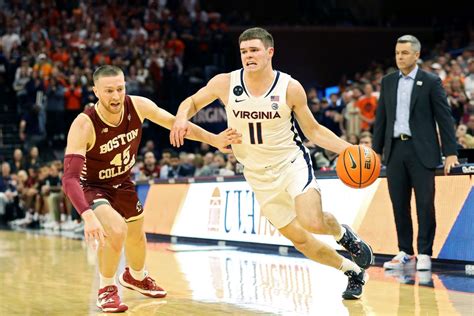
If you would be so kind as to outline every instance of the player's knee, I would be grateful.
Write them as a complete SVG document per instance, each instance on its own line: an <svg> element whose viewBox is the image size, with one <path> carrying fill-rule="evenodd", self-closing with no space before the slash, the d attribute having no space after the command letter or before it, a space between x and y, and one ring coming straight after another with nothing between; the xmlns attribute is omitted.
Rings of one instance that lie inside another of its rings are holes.
<svg viewBox="0 0 474 316"><path fill-rule="evenodd" d="M324 248L322 247L317 243L311 241L312 236L303 240L293 241L292 241L295 248L300 252L307 256L310 252L312 256L322 257L326 255L324 252Z"/></svg>
<svg viewBox="0 0 474 316"><path fill-rule="evenodd" d="M127 225L123 222L121 222L120 225L117 225L112 229L114 234L118 240L122 240L122 241L126 239L128 229Z"/></svg>
<svg viewBox="0 0 474 316"><path fill-rule="evenodd" d="M326 212L324 212L324 223L326 227L339 227L340 225L339 223L333 214Z"/></svg>
<svg viewBox="0 0 474 316"><path fill-rule="evenodd" d="M107 233L107 239L114 249L121 249L123 245L125 239L127 235L127 231L128 229L126 224L124 223L119 223L121 224L114 225Z"/></svg>
<svg viewBox="0 0 474 316"><path fill-rule="evenodd" d="M312 233L318 234L322 234L326 232L326 226L324 220L322 219L317 218L310 221L309 222L304 224L305 229L311 232Z"/></svg>
<svg viewBox="0 0 474 316"><path fill-rule="evenodd" d="M308 232L303 232L299 234L294 236L289 236L290 241L291 241L296 249L301 252L304 253L309 249L310 245L310 239L313 238Z"/></svg>
<svg viewBox="0 0 474 316"><path fill-rule="evenodd" d="M308 250L309 244L308 239L304 238L306 239L291 240L294 246L299 252L304 253Z"/></svg>
<svg viewBox="0 0 474 316"><path fill-rule="evenodd" d="M145 233L140 231L141 232L135 233L128 233L127 236L127 244L138 244L142 243L146 241L145 237Z"/></svg>

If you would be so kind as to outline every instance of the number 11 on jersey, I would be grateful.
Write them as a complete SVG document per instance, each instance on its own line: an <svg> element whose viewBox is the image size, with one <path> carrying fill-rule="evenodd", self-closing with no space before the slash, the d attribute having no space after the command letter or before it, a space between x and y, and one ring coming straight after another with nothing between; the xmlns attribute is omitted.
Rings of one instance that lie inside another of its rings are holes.
<svg viewBox="0 0 474 316"><path fill-rule="evenodd" d="M250 144L261 144L263 143L262 136L262 131L261 122L254 123L250 122L249 123Z"/></svg>

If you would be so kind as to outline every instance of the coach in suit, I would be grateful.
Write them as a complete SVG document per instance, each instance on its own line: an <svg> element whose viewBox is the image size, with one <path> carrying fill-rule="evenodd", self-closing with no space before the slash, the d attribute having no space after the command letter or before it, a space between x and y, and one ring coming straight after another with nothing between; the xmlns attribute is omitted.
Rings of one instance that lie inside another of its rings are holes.
<svg viewBox="0 0 474 316"><path fill-rule="evenodd" d="M399 71L389 74L383 78L374 128L373 148L379 155L383 154L387 174L388 186L394 213L400 254L384 264L385 269L400 269L406 264L415 261L413 246L413 231L410 204L412 187L415 191L416 205L419 224L418 237L418 253L416 266L418 270L430 270L432 250L436 226L434 205L435 183L435 168L442 163L441 153L437 129L438 124L443 153L446 157L444 168L445 174L449 173L451 167L458 164L453 120L446 96L439 77L418 68L417 63L420 54L421 44L413 35L404 35L397 40L395 52L396 63Z"/></svg>

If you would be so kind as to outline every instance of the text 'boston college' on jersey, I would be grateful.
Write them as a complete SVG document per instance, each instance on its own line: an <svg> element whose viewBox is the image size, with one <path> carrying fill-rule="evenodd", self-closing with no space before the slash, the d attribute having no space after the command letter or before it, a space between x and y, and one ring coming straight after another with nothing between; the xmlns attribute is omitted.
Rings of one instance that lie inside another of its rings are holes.
<svg viewBox="0 0 474 316"><path fill-rule="evenodd" d="M81 176L81 181L83 186L117 186L129 179L131 169L135 164L140 142L142 131L142 120L135 108L130 96L126 95L124 102L124 109L122 118L118 126L114 126L107 122L97 110L97 104L93 107L87 108L81 115L87 115L93 124L95 137L93 143L86 153L86 159Z"/></svg>
<svg viewBox="0 0 474 316"><path fill-rule="evenodd" d="M235 129L242 134L242 144L232 145L233 152L239 162L251 170L260 170L286 162L294 159L300 150L305 150L295 127L291 108L286 103L287 88L292 76L275 70L275 78L273 83L265 93L258 97L252 96L246 87L244 80L244 70L241 69L231 72L230 89L226 109L228 120L228 126Z"/></svg>

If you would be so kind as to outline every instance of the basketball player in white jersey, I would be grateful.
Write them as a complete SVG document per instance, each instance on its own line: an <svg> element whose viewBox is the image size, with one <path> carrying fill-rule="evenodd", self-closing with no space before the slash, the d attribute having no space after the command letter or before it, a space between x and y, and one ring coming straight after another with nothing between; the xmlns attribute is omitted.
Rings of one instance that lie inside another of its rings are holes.
<svg viewBox="0 0 474 316"><path fill-rule="evenodd" d="M211 79L207 85L181 103L170 136L171 143L176 146L181 146L189 130L189 119L198 111L218 98L225 104L229 126L235 129L242 134L242 144L232 145L233 154L244 166L244 176L252 187L264 216L307 257L317 262L342 270L348 277L348 285L342 296L346 299L358 299L362 294L362 288L369 276L364 270L372 264L374 259L370 246L363 241L346 225L341 226L333 215L322 211L320 189L315 179L308 150L302 144L294 124L296 119L308 139L320 146L339 154L350 145L315 120L308 107L306 94L301 84L287 74L272 69L272 59L274 52L273 37L263 28L252 28L243 32L239 37L240 51L243 68L230 73L220 74ZM312 233L333 235L337 242L347 249L355 263L338 254L333 248L313 237Z"/></svg>

